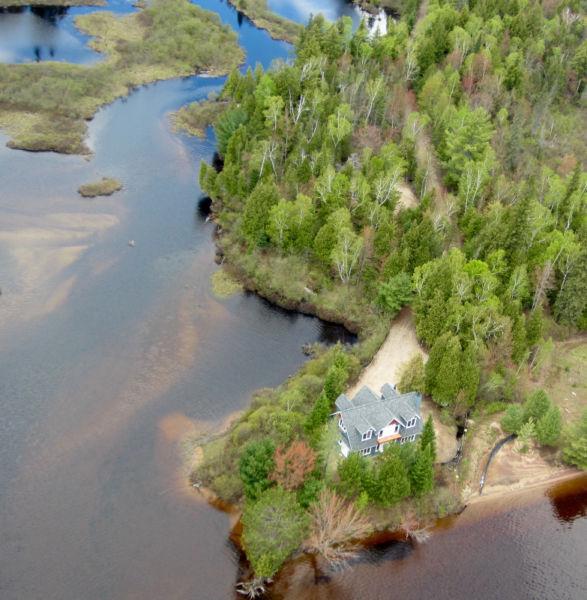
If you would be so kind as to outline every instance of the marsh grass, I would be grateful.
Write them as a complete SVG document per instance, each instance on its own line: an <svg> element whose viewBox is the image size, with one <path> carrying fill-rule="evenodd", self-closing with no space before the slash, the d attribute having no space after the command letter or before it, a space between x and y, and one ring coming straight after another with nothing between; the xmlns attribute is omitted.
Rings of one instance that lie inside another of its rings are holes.
<svg viewBox="0 0 587 600"><path fill-rule="evenodd" d="M108 12L102 12L79 16L75 23L82 31L94 37L89 46L106 55L105 60L92 66L47 62L32 64L0 64L0 126L12 136L8 146L34 151L49 150L65 153L90 153L84 142L86 123L101 106L129 93L136 86L159 80L191 75L197 72L224 73L238 65L245 56L237 44L237 35L227 26L222 25L217 15L201 9L185 0L156 0L149 7L137 13L121 17Z"/></svg>
<svg viewBox="0 0 587 600"><path fill-rule="evenodd" d="M116 179L104 177L99 181L82 185L78 190L79 194L84 197L91 198L99 196L108 196L122 189L122 183Z"/></svg>
<svg viewBox="0 0 587 600"><path fill-rule="evenodd" d="M243 286L227 272L222 269L220 269L212 274L211 279L213 293L220 298L227 298L243 291Z"/></svg>
<svg viewBox="0 0 587 600"><path fill-rule="evenodd" d="M170 115L172 123L176 131L184 131L191 135L201 138L205 137L207 128L215 123L216 119L222 114L229 104L226 102L210 100L199 102L194 102L183 107L178 111Z"/></svg>

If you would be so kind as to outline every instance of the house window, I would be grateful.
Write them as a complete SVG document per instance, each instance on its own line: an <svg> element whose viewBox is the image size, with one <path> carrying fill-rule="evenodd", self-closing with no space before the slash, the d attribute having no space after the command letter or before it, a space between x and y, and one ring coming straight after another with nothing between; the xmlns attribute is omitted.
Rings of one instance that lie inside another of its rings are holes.
<svg viewBox="0 0 587 600"><path fill-rule="evenodd" d="M410 441L414 441L416 436L414 435L413 434L410 438Z"/></svg>
<svg viewBox="0 0 587 600"><path fill-rule="evenodd" d="M371 439L372 435L372 430L370 430L367 432L362 434L362 441L365 441Z"/></svg>
<svg viewBox="0 0 587 600"><path fill-rule="evenodd" d="M361 453L363 455L369 455L371 454L372 448L370 447L362 450Z"/></svg>
<svg viewBox="0 0 587 600"><path fill-rule="evenodd" d="M413 418L409 420L407 424L407 428L409 428L413 427L416 423L416 418Z"/></svg>
<svg viewBox="0 0 587 600"><path fill-rule="evenodd" d="M383 434L383 429L379 431L378 437L381 437Z"/></svg>
<svg viewBox="0 0 587 600"><path fill-rule="evenodd" d="M339 426L342 431L345 432L347 431L346 427L344 425L342 418L340 418L339 421Z"/></svg>

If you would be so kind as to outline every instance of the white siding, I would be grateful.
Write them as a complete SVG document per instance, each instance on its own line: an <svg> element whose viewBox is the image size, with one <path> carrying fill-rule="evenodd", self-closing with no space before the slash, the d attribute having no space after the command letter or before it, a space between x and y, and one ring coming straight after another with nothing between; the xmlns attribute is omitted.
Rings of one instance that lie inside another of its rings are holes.
<svg viewBox="0 0 587 600"><path fill-rule="evenodd" d="M343 440L339 440L341 455L346 458L348 455L350 451L350 449L347 445Z"/></svg>
<svg viewBox="0 0 587 600"><path fill-rule="evenodd" d="M380 430L378 437L380 438L384 438L388 436L392 435L398 432L399 430L399 424L392 424L394 425L389 425Z"/></svg>

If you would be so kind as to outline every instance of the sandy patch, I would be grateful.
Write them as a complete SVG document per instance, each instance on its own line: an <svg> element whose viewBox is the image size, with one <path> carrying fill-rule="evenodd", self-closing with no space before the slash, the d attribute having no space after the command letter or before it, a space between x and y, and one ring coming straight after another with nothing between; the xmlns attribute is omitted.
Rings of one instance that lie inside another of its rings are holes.
<svg viewBox="0 0 587 600"><path fill-rule="evenodd" d="M80 260L96 236L119 223L118 217L110 214L54 213L34 216L23 214L3 216L2 228L0 232L0 247L4 256L2 263L3 278L2 282L3 292L0 322L31 319L46 315L63 305L73 288L76 278L69 270Z"/></svg>
<svg viewBox="0 0 587 600"><path fill-rule="evenodd" d="M409 308L404 308L392 324L388 336L371 362L363 371L357 382L348 390L347 394L352 396L357 393L360 388L366 385L374 391L378 392L385 383L397 384L403 367L416 353L422 355L423 359L427 361L427 355L417 340L412 312ZM456 427L444 425L440 420L440 410L430 401L424 400L422 406L422 415L424 419L432 415L437 435L438 461L443 462L449 460L455 455L457 446L456 437Z"/></svg>
<svg viewBox="0 0 587 600"><path fill-rule="evenodd" d="M524 490L543 486L577 475L577 471L560 463L555 450L534 448L526 453L521 453L517 450L515 441L506 443L496 454L489 467L482 495L479 495L479 486L481 477L491 450L497 442L506 435L501 429L497 421L487 421L477 426L473 425L473 430L466 443L465 454L471 465L463 492L463 499L466 503L487 498L496 498Z"/></svg>
<svg viewBox="0 0 587 600"><path fill-rule="evenodd" d="M393 322L388 336L371 362L363 371L355 385L347 392L353 396L362 386L367 385L377 392L386 383L397 383L403 366L416 354L421 354L426 361L427 356L416 338L415 327L412 314L410 309L404 309Z"/></svg>
<svg viewBox="0 0 587 600"><path fill-rule="evenodd" d="M412 189L405 183L401 183L396 186L400 194L398 203L398 207L405 208L413 208L417 206L419 202Z"/></svg>

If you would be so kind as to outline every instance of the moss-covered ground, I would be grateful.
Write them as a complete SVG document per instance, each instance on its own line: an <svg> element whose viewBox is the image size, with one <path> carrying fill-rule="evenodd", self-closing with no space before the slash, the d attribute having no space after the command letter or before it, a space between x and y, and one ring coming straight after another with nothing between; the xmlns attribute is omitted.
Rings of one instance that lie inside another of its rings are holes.
<svg viewBox="0 0 587 600"><path fill-rule="evenodd" d="M111 195L122 188L122 183L116 179L105 177L98 181L82 185L78 190L81 196L91 198L99 196L106 196Z"/></svg>

